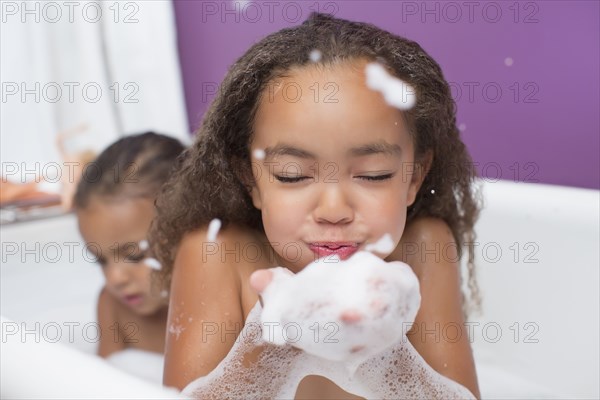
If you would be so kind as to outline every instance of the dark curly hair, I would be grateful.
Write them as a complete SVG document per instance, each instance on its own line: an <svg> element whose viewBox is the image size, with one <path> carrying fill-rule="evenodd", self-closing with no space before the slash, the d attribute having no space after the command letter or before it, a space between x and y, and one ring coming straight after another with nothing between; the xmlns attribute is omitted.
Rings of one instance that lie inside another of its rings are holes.
<svg viewBox="0 0 600 400"><path fill-rule="evenodd" d="M404 114L415 143L415 160L422 160L428 152L433 154L433 162L412 206L408 209L407 224L419 216L439 217L449 224L460 252L466 246L468 253L468 285L473 303L480 307L479 293L474 272L474 224L478 215L479 205L472 185L475 173L471 159L456 127L455 106L450 89L439 66L417 43L394 35L370 24L349 21L314 12L302 25L278 31L259 41L231 66L219 92L204 117L193 147L189 149L179 169L165 186L157 200L158 215L151 229L150 237L155 253L162 263L164 283L169 283L177 248L184 234L207 224L214 218L220 218L225 228L230 222L264 233L260 211L254 207L246 187L251 168L249 149L253 133L253 122L261 96L270 82L283 76L292 68L313 64L308 56L314 48L322 53L319 63L325 66L365 59L382 63L394 75L412 85L417 95L416 105Z"/></svg>
<svg viewBox="0 0 600 400"><path fill-rule="evenodd" d="M161 187L167 180L171 171L174 167L178 157L182 154L184 147L178 140L170 137L152 132L147 132L139 134L126 136L113 143L100 153L96 159L85 167L74 197L74 208L83 210L89 203L92 198L102 197L147 198L154 200L159 193Z"/></svg>

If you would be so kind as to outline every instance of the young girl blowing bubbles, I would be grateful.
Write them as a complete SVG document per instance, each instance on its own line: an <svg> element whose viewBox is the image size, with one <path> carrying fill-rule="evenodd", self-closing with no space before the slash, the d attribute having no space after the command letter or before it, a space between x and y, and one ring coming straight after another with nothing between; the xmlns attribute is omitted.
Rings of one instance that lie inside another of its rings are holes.
<svg viewBox="0 0 600 400"><path fill-rule="evenodd" d="M123 138L112 144L100 154L96 160L87 166L77 188L74 201L80 231L89 249L95 256L107 281L98 298L98 321L102 332L97 353L104 358L127 347L159 353L163 353L168 302L168 296L160 294L160 290L152 290L152 271L159 263L149 255L147 232L155 215L154 200L161 186L165 182L177 158L185 148L177 139L149 132Z"/></svg>
<svg viewBox="0 0 600 400"><path fill-rule="evenodd" d="M417 44L370 25L314 13L303 25L274 33L256 44L232 66L203 121L194 146L157 200L158 217L151 231L153 243L171 292L165 359L164 383L201 398L355 398L359 396L378 398L467 398L480 397L469 339L464 329L459 337L440 341L439 326L465 327L459 261L463 245L468 248L469 287L477 300L473 268L473 226L479 210L472 190L473 168L456 126L454 102L439 65ZM244 329L257 321L261 308L257 302L280 270L269 269L280 265L297 274L317 258L333 254L343 261L388 235L393 246L376 254L387 262L401 261L409 265L420 284L421 305L405 342L359 367L352 376L342 376L327 364L290 345L278 346L252 338ZM209 223L217 218L223 223L216 239L209 232Z"/></svg>

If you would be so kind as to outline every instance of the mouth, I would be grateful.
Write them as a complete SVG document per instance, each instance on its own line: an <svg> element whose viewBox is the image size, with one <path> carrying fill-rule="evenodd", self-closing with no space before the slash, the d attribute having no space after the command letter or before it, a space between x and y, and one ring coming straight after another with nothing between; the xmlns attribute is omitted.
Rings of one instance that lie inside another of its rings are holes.
<svg viewBox="0 0 600 400"><path fill-rule="evenodd" d="M309 247L318 258L329 256L336 255L342 260L348 259L351 256L358 250L359 246L359 242L315 242L313 243L309 243Z"/></svg>
<svg viewBox="0 0 600 400"><path fill-rule="evenodd" d="M142 303L143 299L143 295L141 294L130 294L132 295L128 295L122 296L123 301L128 305L131 306L136 306Z"/></svg>

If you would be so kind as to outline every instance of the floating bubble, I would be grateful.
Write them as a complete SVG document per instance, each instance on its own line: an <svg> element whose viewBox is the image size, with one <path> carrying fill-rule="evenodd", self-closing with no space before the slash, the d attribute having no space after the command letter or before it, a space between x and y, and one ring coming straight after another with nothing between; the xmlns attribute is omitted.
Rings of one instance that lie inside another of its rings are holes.
<svg viewBox="0 0 600 400"><path fill-rule="evenodd" d="M259 160L264 160L266 155L264 150L262 149L255 149L253 152L253 157Z"/></svg>
<svg viewBox="0 0 600 400"><path fill-rule="evenodd" d="M141 240L139 243L139 247L141 251L145 251L149 248L149 244L147 240Z"/></svg>
<svg viewBox="0 0 600 400"><path fill-rule="evenodd" d="M316 63L320 61L322 57L322 55L321 51L315 49L310 52L309 57L312 62Z"/></svg>
<svg viewBox="0 0 600 400"><path fill-rule="evenodd" d="M207 240L211 242L212 242L216 241L217 235L220 229L222 224L220 219L216 218L210 222L208 229L207 236Z"/></svg>
<svg viewBox="0 0 600 400"><path fill-rule="evenodd" d="M248 5L253 1L249 0L232 0L231 2L234 7L241 12L245 12ZM236 5L239 5L240 7L241 8L237 9Z"/></svg>
<svg viewBox="0 0 600 400"><path fill-rule="evenodd" d="M143 259L143 263L145 264L152 269L157 270L161 270L162 266L158 260L154 258L150 257Z"/></svg>
<svg viewBox="0 0 600 400"><path fill-rule="evenodd" d="M378 91L382 93L386 102L392 106L402 110L409 110L416 104L416 93L411 86L400 79L390 75L382 65L377 63L369 63L365 70L367 78L366 83L369 88Z"/></svg>

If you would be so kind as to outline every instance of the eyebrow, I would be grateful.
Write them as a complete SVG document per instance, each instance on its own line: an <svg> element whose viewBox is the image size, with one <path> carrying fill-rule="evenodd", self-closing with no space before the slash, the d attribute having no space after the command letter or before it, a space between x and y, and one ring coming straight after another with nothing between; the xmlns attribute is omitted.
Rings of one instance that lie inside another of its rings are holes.
<svg viewBox="0 0 600 400"><path fill-rule="evenodd" d="M358 157L376 154L381 154L399 158L402 152L400 146L382 141L362 145L358 147L353 148L348 151L348 155L354 157ZM306 150L289 145L283 144L279 144L273 147L267 147L265 150L265 160L273 158L277 156L292 156L304 159L317 159L316 155Z"/></svg>
<svg viewBox="0 0 600 400"><path fill-rule="evenodd" d="M384 141L379 142L369 143L349 150L349 154L354 157L364 156L374 154L381 154L390 156L395 157L399 157L402 152L400 147L396 144L390 144Z"/></svg>

